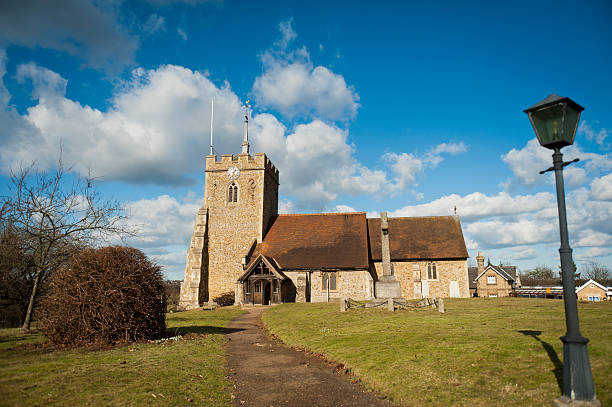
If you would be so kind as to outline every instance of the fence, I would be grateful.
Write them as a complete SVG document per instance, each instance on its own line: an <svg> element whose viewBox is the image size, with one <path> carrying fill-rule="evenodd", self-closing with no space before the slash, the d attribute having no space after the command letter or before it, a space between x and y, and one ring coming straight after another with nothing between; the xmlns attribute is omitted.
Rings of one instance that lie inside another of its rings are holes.
<svg viewBox="0 0 612 407"><path fill-rule="evenodd" d="M434 298L424 298L416 302L411 302L404 299L395 299L391 298L387 299L380 299L369 301L359 301L349 298L340 298L340 311L344 312L351 308L359 309L360 308L386 308L390 311L405 309L414 309L430 307L436 309L441 313L445 313L443 298L438 299Z"/></svg>

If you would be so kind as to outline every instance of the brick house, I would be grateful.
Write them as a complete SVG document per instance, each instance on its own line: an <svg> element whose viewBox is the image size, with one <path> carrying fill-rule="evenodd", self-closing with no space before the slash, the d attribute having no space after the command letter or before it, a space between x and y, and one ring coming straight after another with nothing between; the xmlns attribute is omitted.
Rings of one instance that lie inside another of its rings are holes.
<svg viewBox="0 0 612 407"><path fill-rule="evenodd" d="M478 274L474 279L477 296L482 297L487 297L492 298L509 296L517 288L521 286L520 279L520 275L515 266L496 266L489 264L485 267L484 264L484 258L479 250L478 256L476 257L478 266L477 269Z"/></svg>
<svg viewBox="0 0 612 407"><path fill-rule="evenodd" d="M607 300L607 291L606 287L592 279L585 283L581 286L576 288L577 299L580 301L603 301Z"/></svg>
<svg viewBox="0 0 612 407"><path fill-rule="evenodd" d="M297 215L278 215L279 172L264 153L249 154L248 133L245 121L245 136L241 155L206 156L204 202L196 217L196 223L187 255L187 263L180 296L180 309L194 309L224 293L234 292L237 303L266 304L297 301L304 302L326 301L341 297L364 299L391 297L419 298L427 296L446 297L468 297L467 254L459 217L453 216L406 218L387 218L383 211L381 218L367 219L365 212Z"/></svg>

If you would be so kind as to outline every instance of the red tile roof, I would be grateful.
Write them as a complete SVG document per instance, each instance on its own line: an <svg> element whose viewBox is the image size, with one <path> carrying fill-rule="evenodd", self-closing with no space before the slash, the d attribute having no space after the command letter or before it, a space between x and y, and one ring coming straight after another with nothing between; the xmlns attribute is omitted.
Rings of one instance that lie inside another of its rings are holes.
<svg viewBox="0 0 612 407"><path fill-rule="evenodd" d="M396 260L445 259L467 259L468 255L465 244L459 218L454 216L438 216L432 217L388 218L391 259ZM379 218L367 219L369 240L370 258L375 261L381 261L381 234Z"/></svg>
<svg viewBox="0 0 612 407"><path fill-rule="evenodd" d="M367 219L364 212L352 213L281 215L275 218L262 243L258 244L251 256L249 264L261 253L275 262L282 269L367 269L369 261L381 261L381 235L379 218ZM389 232L391 255L392 260L462 259L468 258L459 218L451 216L437 217L389 218Z"/></svg>
<svg viewBox="0 0 612 407"><path fill-rule="evenodd" d="M278 215L265 236L263 242L255 249L269 258L273 258L282 269L328 269L332 268L347 269L368 269L368 248L367 239L366 216L364 212L359 213L309 214L293 215Z"/></svg>

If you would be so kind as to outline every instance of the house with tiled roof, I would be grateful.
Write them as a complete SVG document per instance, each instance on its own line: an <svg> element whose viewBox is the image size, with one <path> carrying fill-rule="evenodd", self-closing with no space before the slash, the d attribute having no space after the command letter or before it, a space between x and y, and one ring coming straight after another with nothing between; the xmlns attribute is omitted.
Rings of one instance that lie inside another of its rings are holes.
<svg viewBox="0 0 612 407"><path fill-rule="evenodd" d="M241 155L206 156L204 202L196 217L196 223L187 255L185 277L181 286L180 307L184 309L196 308L222 295L233 292L237 303L262 304L328 301L343 297L365 300L380 298L469 297L467 254L459 217L453 216L391 218L383 211L380 218L367 218L365 213L278 214L279 171L264 153L249 155L248 134L245 123L245 138Z"/></svg>
<svg viewBox="0 0 612 407"><path fill-rule="evenodd" d="M490 264L484 267L484 258L479 250L476 258L478 266L476 270L477 274L473 281L476 288L476 296L493 298L509 296L518 288L521 286L520 279L520 274L515 266L497 266Z"/></svg>

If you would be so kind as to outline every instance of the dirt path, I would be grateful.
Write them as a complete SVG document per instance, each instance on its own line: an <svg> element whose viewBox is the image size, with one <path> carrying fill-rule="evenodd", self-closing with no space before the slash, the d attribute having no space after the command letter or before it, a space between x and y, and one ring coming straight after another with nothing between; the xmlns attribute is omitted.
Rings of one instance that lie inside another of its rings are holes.
<svg viewBox="0 0 612 407"><path fill-rule="evenodd" d="M274 406L357 406L393 406L389 402L381 399L374 394L363 390L357 385L351 383L348 376L340 372L335 372L334 367L305 353L284 347L267 337L258 326L263 309L258 307L247 310L248 314L241 315L229 323L228 328L235 331L227 335L228 341L226 349L230 376L235 384L235 406L269 407Z"/></svg>

